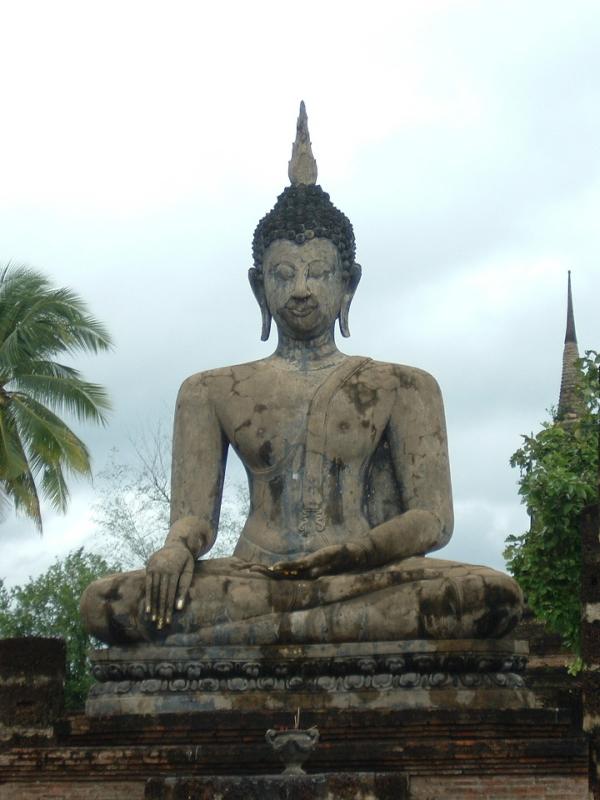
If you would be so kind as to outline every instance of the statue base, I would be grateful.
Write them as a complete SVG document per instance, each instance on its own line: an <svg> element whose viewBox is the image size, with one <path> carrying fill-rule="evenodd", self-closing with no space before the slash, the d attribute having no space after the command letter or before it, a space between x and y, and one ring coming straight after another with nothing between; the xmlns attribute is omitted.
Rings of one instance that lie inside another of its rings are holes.
<svg viewBox="0 0 600 800"><path fill-rule="evenodd" d="M244 776L192 778L155 778L148 781L145 790L145 800L203 800L210 797L225 800L301 800L332 800L405 800L410 797L408 776L400 772L376 773L343 773L317 774L298 776Z"/></svg>
<svg viewBox="0 0 600 800"><path fill-rule="evenodd" d="M239 651L217 668L209 648L195 653L196 663L218 674L218 691L190 690L190 703L250 704L255 703L253 709L188 712L186 692L170 690L180 700L178 713L101 715L101 694L90 698L99 714L91 717L78 712L60 713L47 733L35 725L28 731L15 731L0 743L0 800L30 800L43 796L103 800L197 800L219 796L226 800L252 800L255 789L263 798L335 798L399 800L406 785L410 800L465 800L469 798L508 798L589 800L588 779L595 783L594 746L582 730L582 680L567 674L565 653L560 664L539 637L531 639L533 652L526 674L527 688L497 687L498 676L518 675L527 646L506 642L408 642L358 646L370 649L372 661L356 661L353 670L333 673L344 682L350 675L369 679L366 688L336 689L293 687L270 698L268 689L247 686L246 692L222 688L231 677ZM97 689L119 689L123 700L132 695L131 681L151 680L144 671L165 672L158 685L165 703L169 690L167 673L181 668L161 648L132 648L127 651L104 651L96 656L96 670L108 677ZM267 729L283 730L291 727L299 704L301 708L300 727L319 729L319 743L304 765L307 776L282 777L283 765L264 735ZM302 678L301 661L287 648L280 652L282 669L289 663ZM258 653L260 671L252 680L269 676L271 649ZM431 685L433 674L454 675L444 687L407 686L419 680ZM347 645L338 647L323 673L330 676L337 658L350 659ZM308 664L316 652L304 648L306 681L315 676ZM392 689L373 688L384 674L392 675ZM153 698L136 687L141 704ZM440 672L433 672L431 665L432 650ZM478 685L467 687L471 675L476 675ZM158 649L157 660L143 660ZM377 660L385 656L398 659L392 663ZM8 686L11 663L5 663ZM276 704L280 711L270 711L269 704ZM405 669L412 664L414 677Z"/></svg>
<svg viewBox="0 0 600 800"><path fill-rule="evenodd" d="M294 712L298 708L308 711L361 708L390 710L428 708L530 708L535 706L532 694L526 688L523 676L527 663L528 647L526 642L509 640L413 640L367 643L344 643L336 645L223 646L176 646L142 645L97 650L92 653L92 672L98 682L91 688L86 707L86 714L93 717L226 711Z"/></svg>

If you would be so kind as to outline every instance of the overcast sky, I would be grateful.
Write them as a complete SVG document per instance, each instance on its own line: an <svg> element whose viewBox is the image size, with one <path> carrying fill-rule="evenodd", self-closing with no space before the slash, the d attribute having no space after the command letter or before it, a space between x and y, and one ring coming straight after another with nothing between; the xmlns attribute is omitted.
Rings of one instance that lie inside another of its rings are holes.
<svg viewBox="0 0 600 800"><path fill-rule="evenodd" d="M600 3L575 0L514 1L266 2L20 2L0 4L0 261L26 262L79 292L116 338L113 353L77 362L89 378L109 387L115 410L106 429L82 429L99 470L114 445L127 452L127 437L171 414L179 383L192 372L263 357L275 346L260 342L260 317L246 280L254 226L284 188L300 98L305 100L320 183L353 222L363 277L351 313L352 338L342 343L343 351L423 367L438 378L445 398L456 509L455 535L441 556L501 567L504 538L528 526L509 461L523 434L537 430L558 397L565 319L567 269L572 270L579 349L600 348ZM28 522L11 518L0 525L0 577L21 582L93 535L93 487L73 484L73 506L65 518L47 512L43 539Z"/></svg>

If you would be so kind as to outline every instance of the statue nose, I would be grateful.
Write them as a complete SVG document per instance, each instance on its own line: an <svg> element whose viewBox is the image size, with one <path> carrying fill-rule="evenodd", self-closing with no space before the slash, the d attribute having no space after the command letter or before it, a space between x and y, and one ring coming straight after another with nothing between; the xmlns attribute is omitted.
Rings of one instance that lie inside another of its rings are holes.
<svg viewBox="0 0 600 800"><path fill-rule="evenodd" d="M296 278L293 291L293 297L299 299L304 299L310 296L310 291L308 287L307 278L307 274L303 271L299 271Z"/></svg>

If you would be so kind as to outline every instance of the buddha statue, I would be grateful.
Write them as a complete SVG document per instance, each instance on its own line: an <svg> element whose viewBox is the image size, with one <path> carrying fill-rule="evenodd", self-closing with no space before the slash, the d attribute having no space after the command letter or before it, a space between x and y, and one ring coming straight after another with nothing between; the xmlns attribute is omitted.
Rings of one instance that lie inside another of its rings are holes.
<svg viewBox="0 0 600 800"><path fill-rule="evenodd" d="M279 336L275 353L261 360L194 374L181 385L176 406L173 449L171 523L164 547L152 555L145 569L105 577L88 586L80 606L88 631L108 644L163 642L170 644L262 645L501 637L519 621L523 599L517 583L507 575L483 566L471 566L428 556L448 543L454 525L443 403L436 380L420 369L342 354L335 343L334 326L347 338L350 305L361 277L352 225L319 185L302 103L289 170L291 183L255 229L250 283L262 315L262 340L268 340L273 319ZM232 557L203 560L216 539L228 448L234 448L248 475L251 508Z"/></svg>

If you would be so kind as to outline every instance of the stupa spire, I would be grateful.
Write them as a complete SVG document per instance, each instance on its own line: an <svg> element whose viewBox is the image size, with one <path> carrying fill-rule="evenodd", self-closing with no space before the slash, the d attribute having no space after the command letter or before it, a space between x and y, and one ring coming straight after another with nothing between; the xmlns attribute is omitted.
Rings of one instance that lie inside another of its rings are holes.
<svg viewBox="0 0 600 800"><path fill-rule="evenodd" d="M567 309L567 319L565 339L565 343L570 342L577 344L572 298L571 275L570 269L568 272L568 286Z"/></svg>
<svg viewBox="0 0 600 800"><path fill-rule="evenodd" d="M566 330L564 344L561 383L557 416L557 420L564 421L576 419L582 411L582 402L577 390L581 374L578 364L579 355L574 318L571 281L571 270L568 271L567 315Z"/></svg>
<svg viewBox="0 0 600 800"><path fill-rule="evenodd" d="M301 184L306 185L312 185L316 184L317 176L317 164L312 152L308 128L308 120L304 101L301 101L297 123L296 138L293 144L292 151L292 155L288 165L288 175L291 183L294 187Z"/></svg>

